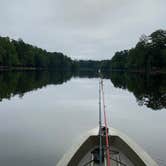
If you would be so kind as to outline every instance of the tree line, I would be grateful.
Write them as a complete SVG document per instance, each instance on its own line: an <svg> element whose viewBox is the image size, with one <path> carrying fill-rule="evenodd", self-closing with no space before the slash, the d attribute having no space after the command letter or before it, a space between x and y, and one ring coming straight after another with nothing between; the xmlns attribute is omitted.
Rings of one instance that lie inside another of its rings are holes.
<svg viewBox="0 0 166 166"><path fill-rule="evenodd" d="M57 52L47 52L47 51L32 45L26 43L21 39L20 38L17 42L16 40L12 40L8 37L0 37L0 68L11 68L15 67L20 68L26 68L24 67L31 68L37 68L48 69L67 70L72 70L76 67L76 63L70 58L61 53Z"/></svg>
<svg viewBox="0 0 166 166"><path fill-rule="evenodd" d="M101 64L102 70L111 70L109 69L116 70L123 70L142 71L155 71L166 70L166 30L158 30L149 35L150 36L144 35L142 35L139 40L135 47L128 50L119 51L115 53L115 54L111 60L107 60L105 61Z"/></svg>
<svg viewBox="0 0 166 166"><path fill-rule="evenodd" d="M67 56L62 53L56 52L47 52L47 51L32 45L26 43L21 39L17 40L12 40L7 37L0 37L0 68L15 68L13 67L22 68L35 68L61 70L69 70L73 71L84 70L92 70L96 71L100 68L102 71L115 70L127 70L148 72L153 71L162 71L160 70L166 71L166 30L157 30L148 36L142 35L139 40L135 47L128 50L119 51L115 53L111 60L93 61L95 60L73 60Z"/></svg>

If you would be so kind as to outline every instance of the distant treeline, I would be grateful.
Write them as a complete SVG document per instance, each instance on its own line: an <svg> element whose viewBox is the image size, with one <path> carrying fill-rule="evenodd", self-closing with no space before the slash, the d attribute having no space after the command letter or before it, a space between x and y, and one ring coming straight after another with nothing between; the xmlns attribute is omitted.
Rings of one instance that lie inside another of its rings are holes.
<svg viewBox="0 0 166 166"><path fill-rule="evenodd" d="M5 37L0 37L0 68L14 68L12 67L19 68L35 68L48 69L67 70L74 70L76 63L70 58L61 53L57 52L47 52L47 51L37 47L31 45L26 43L21 39L17 40L19 41L13 40L9 39L11 38Z"/></svg>
<svg viewBox="0 0 166 166"><path fill-rule="evenodd" d="M18 41L9 39L8 37L0 37L0 69L8 68L6 69L15 68L21 68L25 69L26 68L44 69L65 70L76 71L80 70L85 71L91 70L96 71L100 68L102 71L115 70L126 70L143 72L160 71L166 71L166 30L157 30L148 36L144 35L141 36L139 41L133 49L116 52L111 60L93 61L95 60L73 60L61 53L55 52L48 52L42 49L31 45L26 43L20 39Z"/></svg>
<svg viewBox="0 0 166 166"><path fill-rule="evenodd" d="M75 71L73 72L80 70L86 71L93 70L97 71L100 67L101 61L83 60L73 60L69 57L63 54L64 53L54 52L47 52L47 51L32 45L26 43L21 39L18 40L18 41L10 39L9 37L0 37L0 68L1 70L8 69L39 69L56 70Z"/></svg>
<svg viewBox="0 0 166 166"><path fill-rule="evenodd" d="M84 71L98 71L99 68L100 70L101 62L102 61L96 61L98 60L94 61L96 60L80 60L76 62L79 69L79 70Z"/></svg>
<svg viewBox="0 0 166 166"><path fill-rule="evenodd" d="M149 35L150 36L143 35L141 36L139 41L133 49L116 52L112 59L110 60L103 61L101 65L102 65L102 70L124 70L141 71L145 72L145 71L149 72L154 71L166 71L166 31L164 30L158 30Z"/></svg>

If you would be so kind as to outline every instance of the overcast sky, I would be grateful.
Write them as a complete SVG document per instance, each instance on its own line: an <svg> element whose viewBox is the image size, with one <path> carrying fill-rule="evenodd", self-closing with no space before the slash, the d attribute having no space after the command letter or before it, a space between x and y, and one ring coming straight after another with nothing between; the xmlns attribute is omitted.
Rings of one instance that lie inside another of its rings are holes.
<svg viewBox="0 0 166 166"><path fill-rule="evenodd" d="M55 51L62 52L74 59L110 59L115 52L133 47L139 39L140 35L144 33L148 35L157 29L166 29L166 0L92 0L0 0L0 36L8 36L15 39L22 38L24 41L50 51Z"/></svg>

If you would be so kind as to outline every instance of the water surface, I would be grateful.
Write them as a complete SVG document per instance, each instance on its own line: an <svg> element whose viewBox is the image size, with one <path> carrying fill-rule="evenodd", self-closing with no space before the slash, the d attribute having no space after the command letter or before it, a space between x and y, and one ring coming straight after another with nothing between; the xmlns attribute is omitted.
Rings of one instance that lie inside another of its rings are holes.
<svg viewBox="0 0 166 166"><path fill-rule="evenodd" d="M58 161L62 156L82 133L98 125L98 79L95 73L80 73L73 76L71 73L51 72L6 72L0 74L0 150L0 165L7 166L46 166L55 166ZM104 86L106 103L106 107L109 125L120 130L132 138L139 144L162 166L163 160L165 160L166 148L165 144L166 136L166 127L165 123L166 117L166 76L162 75L152 76L121 73L110 73L104 76Z"/></svg>

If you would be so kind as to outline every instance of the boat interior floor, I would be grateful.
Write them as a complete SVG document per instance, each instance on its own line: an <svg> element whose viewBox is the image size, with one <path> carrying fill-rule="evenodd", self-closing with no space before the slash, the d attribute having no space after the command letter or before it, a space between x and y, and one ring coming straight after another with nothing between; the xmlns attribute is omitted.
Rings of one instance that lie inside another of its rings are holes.
<svg viewBox="0 0 166 166"><path fill-rule="evenodd" d="M120 150L116 148L111 146L110 153L110 160L111 166L134 166L134 165ZM100 164L99 147L98 148L97 146L89 150L89 152L83 156L82 160L79 162L78 166L99 166ZM103 150L102 153L102 166L106 166L107 165L106 162L107 162L106 155L106 150ZM104 147L103 149L105 149Z"/></svg>

